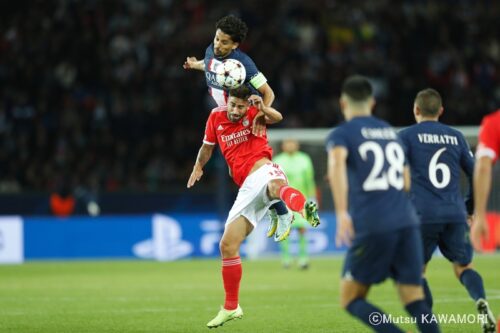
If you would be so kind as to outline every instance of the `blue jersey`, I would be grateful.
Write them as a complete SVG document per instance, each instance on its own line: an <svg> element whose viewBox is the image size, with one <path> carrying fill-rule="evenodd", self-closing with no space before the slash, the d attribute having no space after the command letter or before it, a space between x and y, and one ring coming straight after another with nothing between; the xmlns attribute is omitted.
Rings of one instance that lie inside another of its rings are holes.
<svg viewBox="0 0 500 333"><path fill-rule="evenodd" d="M349 192L349 212L353 221L356 236L391 231L406 227L418 225L418 218L407 194L403 191L404 183L403 173L405 162L405 155L396 133L389 124L377 118L371 116L356 117L339 126L328 135L327 142L328 150L335 147L342 146L348 150L347 162L347 168Z"/></svg>
<svg viewBox="0 0 500 333"><path fill-rule="evenodd" d="M238 48L234 49L230 54L223 58L224 57L214 56L213 43L207 47L204 58L206 82L209 89L209 93L214 99L218 106L223 106L227 104L228 92L216 82L214 70L224 59L234 59L240 61L244 66L246 71L245 84L251 88L256 94L258 89L268 81L263 74L258 70L252 59Z"/></svg>
<svg viewBox="0 0 500 333"><path fill-rule="evenodd" d="M461 170L465 171L471 185L474 165L473 156L465 139L460 132L436 121L425 121L402 130L399 134L405 148L411 171L412 180L411 189L411 198L423 223L466 223L466 208L460 187L460 180ZM472 211L472 202L468 206L468 210Z"/></svg>

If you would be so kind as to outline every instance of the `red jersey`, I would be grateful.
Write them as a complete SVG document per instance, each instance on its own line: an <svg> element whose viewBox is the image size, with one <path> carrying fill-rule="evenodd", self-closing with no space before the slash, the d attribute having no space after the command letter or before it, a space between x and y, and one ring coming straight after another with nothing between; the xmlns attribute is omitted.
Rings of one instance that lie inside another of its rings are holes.
<svg viewBox="0 0 500 333"><path fill-rule="evenodd" d="M476 153L476 158L479 158L483 156L487 156L493 159L494 163L500 155L500 109L484 117L481 126L479 134L479 141Z"/></svg>
<svg viewBox="0 0 500 333"><path fill-rule="evenodd" d="M238 122L234 123L229 120L227 116L227 106L221 106L213 109L207 121L203 143L211 145L218 143L225 159L228 164L234 181L238 186L242 185L256 161L265 158L272 159L272 149L269 145L266 135L259 137L252 134L252 123L258 111L255 107L251 106L243 117Z"/></svg>

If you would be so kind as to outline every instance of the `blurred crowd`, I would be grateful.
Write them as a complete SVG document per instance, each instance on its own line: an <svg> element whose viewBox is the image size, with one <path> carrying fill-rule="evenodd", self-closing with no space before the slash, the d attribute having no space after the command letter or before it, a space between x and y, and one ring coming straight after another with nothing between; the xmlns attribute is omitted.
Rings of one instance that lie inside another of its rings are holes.
<svg viewBox="0 0 500 333"><path fill-rule="evenodd" d="M342 120L337 104L340 83L348 74L361 73L370 77L376 87L377 101L376 113L398 127L413 123L411 108L417 90L430 86L440 91L444 97L445 113L443 121L452 125L478 125L482 116L500 106L500 1L340 1L328 0L308 1L110 0L62 1L26 1L4 2L0 3L0 192L50 191L62 186L84 187L93 191L156 191L184 186L201 143L205 121L212 104L208 96L203 73L183 70L182 64L187 56L203 57L205 49L212 40L217 19L230 13L240 16L249 25L249 35L240 47L250 55L267 78L276 95L275 107L284 113L285 119L279 127L332 127Z"/></svg>

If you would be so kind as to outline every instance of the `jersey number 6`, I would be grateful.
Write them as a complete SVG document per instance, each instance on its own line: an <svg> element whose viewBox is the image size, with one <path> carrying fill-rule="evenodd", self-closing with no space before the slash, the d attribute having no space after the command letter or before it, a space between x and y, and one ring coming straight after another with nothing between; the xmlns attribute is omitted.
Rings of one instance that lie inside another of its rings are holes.
<svg viewBox="0 0 500 333"><path fill-rule="evenodd" d="M437 150L432 157L429 164L428 173L429 179L434 187L441 189L445 187L449 184L451 176L449 167L444 163L437 163L440 156L447 148L442 148ZM442 177L441 181L438 180L437 175L438 170L442 172Z"/></svg>

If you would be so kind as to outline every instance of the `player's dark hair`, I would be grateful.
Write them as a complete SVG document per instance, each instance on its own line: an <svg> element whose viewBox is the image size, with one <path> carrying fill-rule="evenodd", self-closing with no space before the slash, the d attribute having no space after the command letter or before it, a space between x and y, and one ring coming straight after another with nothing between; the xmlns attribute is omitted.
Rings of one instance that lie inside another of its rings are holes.
<svg viewBox="0 0 500 333"><path fill-rule="evenodd" d="M359 102L365 101L369 99L369 98L373 96L373 89L371 84L367 78L363 76L359 75L353 75L344 80L341 90L341 93L346 95L354 101Z"/></svg>
<svg viewBox="0 0 500 333"><path fill-rule="evenodd" d="M432 88L429 88L419 91L415 99L415 103L420 110L423 116L437 116L442 106L442 99L438 91Z"/></svg>
<svg viewBox="0 0 500 333"><path fill-rule="evenodd" d="M232 89L229 92L229 96L232 96L240 99L247 100L252 94L252 90L251 92L250 88L245 85L241 85L240 87Z"/></svg>
<svg viewBox="0 0 500 333"><path fill-rule="evenodd" d="M219 29L226 34L230 36L233 42L241 43L245 38L248 31L248 28L245 22L233 15L229 15L219 19L216 23L216 29Z"/></svg>

